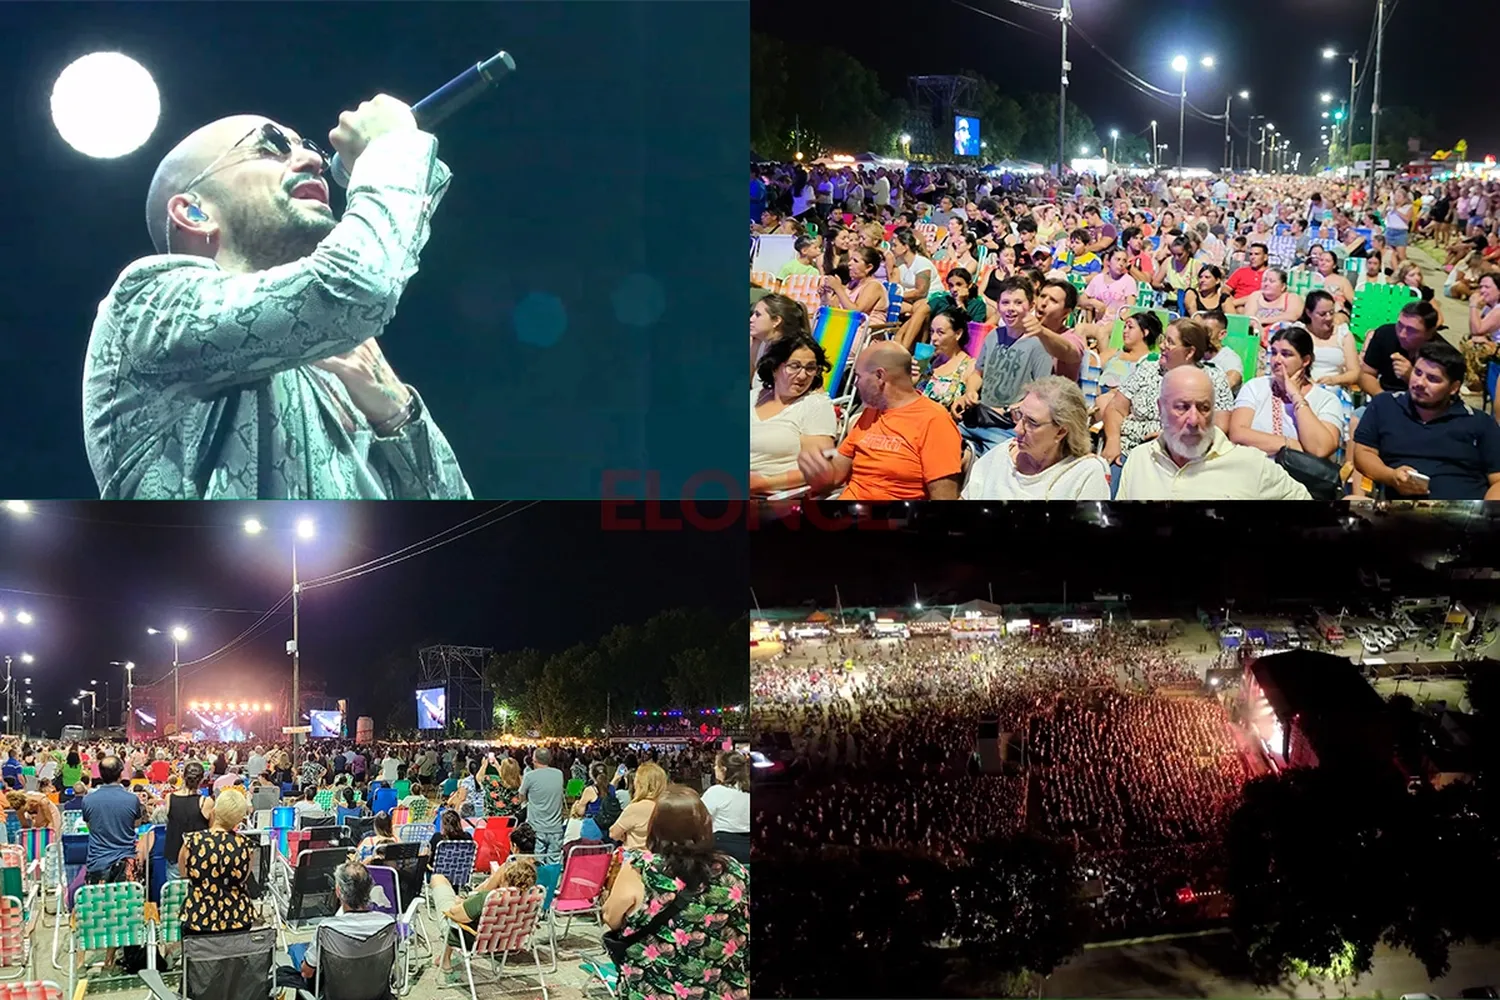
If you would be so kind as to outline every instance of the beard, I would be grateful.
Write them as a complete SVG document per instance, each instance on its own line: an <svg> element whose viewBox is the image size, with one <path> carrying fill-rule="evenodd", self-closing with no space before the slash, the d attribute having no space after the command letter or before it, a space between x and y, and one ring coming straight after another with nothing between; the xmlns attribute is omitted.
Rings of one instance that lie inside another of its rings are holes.
<svg viewBox="0 0 1500 1000"><path fill-rule="evenodd" d="M1197 441L1189 444L1174 430L1163 423L1161 435L1169 451L1176 456L1188 460L1198 460L1203 458L1211 447L1213 442L1212 428L1201 431Z"/></svg>
<svg viewBox="0 0 1500 1000"><path fill-rule="evenodd" d="M337 222L331 210L312 209L283 194L269 206L238 205L228 211L226 232L233 235L227 248L231 253L245 261L252 271L261 271L295 261L310 255L317 246L332 230Z"/></svg>

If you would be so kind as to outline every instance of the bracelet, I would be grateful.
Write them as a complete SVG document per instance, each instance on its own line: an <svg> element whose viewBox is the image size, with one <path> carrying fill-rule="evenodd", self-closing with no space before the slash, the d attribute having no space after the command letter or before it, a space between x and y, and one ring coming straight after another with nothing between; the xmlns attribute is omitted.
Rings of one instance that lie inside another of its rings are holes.
<svg viewBox="0 0 1500 1000"><path fill-rule="evenodd" d="M417 408L416 395L408 387L409 395L407 403L392 417L378 424L372 425L377 435L381 437L392 437L407 425L415 417Z"/></svg>

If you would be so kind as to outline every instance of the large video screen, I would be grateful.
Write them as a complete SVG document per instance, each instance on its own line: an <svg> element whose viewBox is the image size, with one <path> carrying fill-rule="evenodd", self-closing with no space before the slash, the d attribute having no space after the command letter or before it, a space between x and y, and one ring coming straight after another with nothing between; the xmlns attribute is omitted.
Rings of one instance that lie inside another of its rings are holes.
<svg viewBox="0 0 1500 1000"><path fill-rule="evenodd" d="M977 157L981 154L980 122L978 118L956 115L954 119L954 151L956 155Z"/></svg>
<svg viewBox="0 0 1500 1000"><path fill-rule="evenodd" d="M342 736L343 713L336 710L315 710L309 712L311 727L311 738L329 738Z"/></svg>
<svg viewBox="0 0 1500 1000"><path fill-rule="evenodd" d="M446 693L443 687L420 689L416 690L417 718L417 728L423 730L440 730L446 728Z"/></svg>
<svg viewBox="0 0 1500 1000"><path fill-rule="evenodd" d="M254 734L256 725L265 721L265 714L224 708L216 709L203 703L185 713L183 730L192 734L196 739L218 742L231 742L244 741ZM149 714L137 709L136 720L138 725L146 725Z"/></svg>

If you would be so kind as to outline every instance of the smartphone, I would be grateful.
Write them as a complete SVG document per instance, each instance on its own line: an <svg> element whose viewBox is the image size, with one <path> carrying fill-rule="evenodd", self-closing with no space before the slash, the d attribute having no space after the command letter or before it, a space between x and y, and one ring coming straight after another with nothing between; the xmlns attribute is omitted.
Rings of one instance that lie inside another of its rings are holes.
<svg viewBox="0 0 1500 1000"><path fill-rule="evenodd" d="M1426 485L1430 484L1430 477L1426 475L1413 471L1408 478Z"/></svg>

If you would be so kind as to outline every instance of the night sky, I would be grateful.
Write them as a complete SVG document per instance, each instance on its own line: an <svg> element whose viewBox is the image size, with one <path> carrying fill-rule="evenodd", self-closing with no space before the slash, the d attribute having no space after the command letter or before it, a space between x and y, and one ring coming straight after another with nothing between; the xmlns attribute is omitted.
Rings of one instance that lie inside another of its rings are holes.
<svg viewBox="0 0 1500 1000"><path fill-rule="evenodd" d="M1089 114L1102 138L1111 127L1148 136L1152 118L1169 134L1158 140L1176 145L1179 77L1169 66L1174 54L1183 53L1194 63L1188 74L1188 100L1208 113L1221 114L1227 93L1249 89L1251 101L1233 100L1232 119L1243 130L1250 114L1266 115L1303 155L1304 167L1316 155L1322 91L1332 91L1336 101L1348 96L1349 68L1346 58L1324 61L1322 48L1361 52L1361 68L1374 21L1374 0L1265 0L1255 3L1210 3L1203 0L1073 0L1074 21L1115 61L1172 97L1150 98L1122 81L1099 54L1070 33L1070 98ZM963 0L969 8L979 8L1022 27L1013 27L948 0L916 5L900 0L870 0L853 6L824 0L754 0L751 27L779 37L821 41L850 53L878 73L888 95L906 96L908 75L949 74L969 67L1001 85L1003 90L1058 92L1060 35L1055 18L1002 0ZM1482 31L1496 11L1486 0L1388 0L1381 106L1403 105L1436 116L1442 134L1426 138L1430 150L1468 138L1470 160L1500 152L1500 123L1484 98L1494 87L1487 60L1464 57L1452 47L1453 32ZM1208 166L1222 164L1223 124L1192 120L1186 124L1187 163ZM1374 73L1367 77L1355 106L1367 129ZM1196 60L1206 53L1217 58L1214 70L1198 70ZM1058 8L1057 0L1046 0L1040 5Z"/></svg>
<svg viewBox="0 0 1500 1000"><path fill-rule="evenodd" d="M441 156L454 174L419 265L381 342L397 374L417 388L451 442L476 496L494 498L597 498L603 469L657 469L667 497L704 464L702 456L744 454L743 351L737 340L703 333L744 327L744 171L748 90L747 4L742 2L284 3L0 3L0 79L11 191L0 210L8 255L0 311L0 364L14 376L0 399L0 423L12 429L0 454L0 479L10 497L98 497L82 440L81 370L96 306L131 260L154 253L143 217L148 183L161 157L194 128L230 114L261 112L325 146L340 113L383 91L413 105L472 64L506 48L518 71L437 129ZM92 51L122 51L150 71L161 93L162 117L146 146L119 160L91 160L65 145L50 120L50 90L63 67ZM533 292L555 296L567 316L562 334L525 320ZM343 190L332 184L332 209L343 216ZM734 367L737 382L704 377Z"/></svg>
<svg viewBox="0 0 1500 1000"><path fill-rule="evenodd" d="M433 643L552 650L599 638L617 624L637 624L666 609L699 608L722 614L726 625L745 614L746 547L744 530L607 531L596 503L212 503L38 503L29 517L0 513L0 654L30 652L41 721L50 733L60 723L59 708L78 718L69 700L90 678L100 681L101 723L104 682L117 704L124 671L107 662L134 660L137 684L170 674L171 643L144 631L182 624L192 632L181 653L185 663L230 641L290 589L290 530L301 515L315 519L318 537L298 547L303 582L388 554L488 511L500 510L506 519L423 555L337 585L305 591L302 608L302 678L326 680L329 697L348 697L351 717L370 712L368 668L390 652ZM288 614L258 639L193 673L182 670L183 697L270 698L290 683L291 663L283 648L292 631ZM240 525L252 515L281 532L247 536ZM36 616L30 627L12 622L20 608Z"/></svg>
<svg viewBox="0 0 1500 1000"><path fill-rule="evenodd" d="M835 607L835 585L845 606L911 607L914 583L924 604L950 604L993 596L996 602L1061 603L1089 600L1094 592L1130 593L1133 614L1169 613L1234 596L1247 608L1264 599L1334 600L1360 591L1359 569L1382 571L1391 578L1393 593L1432 593L1439 580L1418 563L1425 554L1459 551L1479 565L1500 565L1500 526L1468 504L1452 504L1440 517L1424 511L1354 518L1345 505L1305 504L988 504L915 504L908 524L898 530L878 530L879 518L863 518L867 530L826 530L814 525L849 524L832 513L848 505L825 504L826 519L764 524L753 535L751 582L762 608ZM1464 583L1481 600L1500 598L1493 585ZM905 515L901 505L875 509Z"/></svg>

